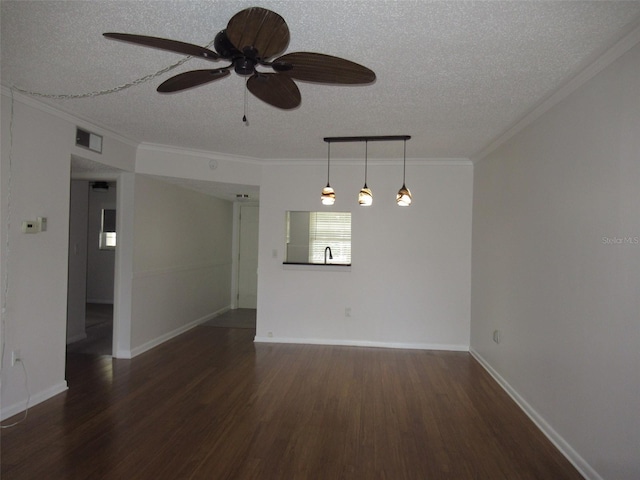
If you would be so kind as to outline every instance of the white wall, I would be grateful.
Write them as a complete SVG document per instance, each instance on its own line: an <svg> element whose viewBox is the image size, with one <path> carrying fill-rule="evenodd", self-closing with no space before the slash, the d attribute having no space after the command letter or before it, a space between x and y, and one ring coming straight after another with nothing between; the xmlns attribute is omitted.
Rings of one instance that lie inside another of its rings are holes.
<svg viewBox="0 0 640 480"><path fill-rule="evenodd" d="M407 165L407 184L414 197L414 202L408 209L395 205L395 196L402 183L402 161L372 161L369 166L368 183L374 194L374 205L368 208L357 206L357 194L363 183L363 166L332 160L331 184L336 191L337 199L333 207L323 207L320 202L321 189L326 183L326 165L293 163L264 168L261 186L259 274L256 340L390 346L416 348L468 349L469 335L472 170L471 163L462 161L452 165L420 163ZM325 272L322 267L290 270L282 265L285 253L285 211L290 210L319 210L352 211L352 268ZM345 317L345 308L351 308L351 317Z"/></svg>
<svg viewBox="0 0 640 480"><path fill-rule="evenodd" d="M230 307L233 209L232 203L189 190L141 175L135 175L135 213L132 292L131 355L136 355L189 328L210 318Z"/></svg>
<svg viewBox="0 0 640 480"><path fill-rule="evenodd" d="M628 480L640 478L640 166L640 45L635 47L476 166L474 188L471 346L475 353L496 374L589 478ZM502 343L492 343L493 329L502 330Z"/></svg>
<svg viewBox="0 0 640 480"><path fill-rule="evenodd" d="M11 114L11 98L7 90L2 89L1 115L2 141L1 146L2 240L0 244L2 299L4 305L6 292L6 311L2 315L2 339L4 346L1 375L2 389L1 393L2 419L25 408L26 395L22 368L10 365L11 350L20 349L28 374L32 405L66 389L64 376L66 335L70 175L70 159L73 154L121 168L133 168L135 150L130 145L104 132L24 97L16 94L12 132L10 132ZM105 135L102 156L74 146L76 124ZM38 216L48 217L48 231L28 236L20 232L22 220L33 220ZM7 230L9 239L7 249Z"/></svg>
<svg viewBox="0 0 640 480"><path fill-rule="evenodd" d="M116 219L117 243L115 262L115 279L116 277L114 296L114 325L113 338L114 342L113 355L118 358L131 358L131 350L132 299L134 244L134 230L135 220L134 215L136 174L128 172L124 172L118 175L117 184L117 206L119 206Z"/></svg>
<svg viewBox="0 0 640 480"><path fill-rule="evenodd" d="M85 180L72 180L70 194L69 251L67 305L67 343L75 342L86 338L87 256L87 237L89 182Z"/></svg>

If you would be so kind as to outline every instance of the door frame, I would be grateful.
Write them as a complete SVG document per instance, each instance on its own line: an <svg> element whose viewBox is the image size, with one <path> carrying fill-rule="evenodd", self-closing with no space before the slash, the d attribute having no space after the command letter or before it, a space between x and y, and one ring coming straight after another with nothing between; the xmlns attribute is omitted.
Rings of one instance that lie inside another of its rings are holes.
<svg viewBox="0 0 640 480"><path fill-rule="evenodd" d="M121 171L115 172L105 166L106 172L70 172L70 180L82 180L93 181L97 180L110 181L116 183L116 209L118 213L116 217L116 230L118 234L118 245L115 251L114 280L114 296L112 358L131 358L131 306L133 270L133 255L134 195L135 173Z"/></svg>
<svg viewBox="0 0 640 480"><path fill-rule="evenodd" d="M239 304L239 270L240 266L239 262L240 248L240 214L242 206L254 206L259 208L259 202L253 201L237 201L233 203L233 216L232 239L232 263L231 286L231 297L230 301L231 309L237 309Z"/></svg>

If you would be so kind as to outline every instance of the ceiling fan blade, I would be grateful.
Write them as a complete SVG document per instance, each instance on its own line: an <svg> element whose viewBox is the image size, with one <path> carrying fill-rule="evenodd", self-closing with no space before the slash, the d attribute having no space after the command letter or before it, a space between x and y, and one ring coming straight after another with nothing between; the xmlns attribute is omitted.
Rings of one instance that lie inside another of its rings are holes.
<svg viewBox="0 0 640 480"><path fill-rule="evenodd" d="M204 47L179 41L156 37L132 34L118 33L104 33L103 35L108 38L119 40L150 47L196 57L204 58L210 60L217 60L221 57L217 53Z"/></svg>
<svg viewBox="0 0 640 480"><path fill-rule="evenodd" d="M275 60L273 64L274 69L289 77L299 80L313 82L333 84L365 84L372 83L376 78L375 73L366 67L348 60L324 54L307 52L297 52L283 55Z"/></svg>
<svg viewBox="0 0 640 480"><path fill-rule="evenodd" d="M258 98L275 107L287 110L292 109L300 105L301 101L300 91L294 81L289 77L276 73L256 73L249 78L247 82L247 87L250 92Z"/></svg>
<svg viewBox="0 0 640 480"><path fill-rule="evenodd" d="M288 26L285 21L279 14L260 7L252 7L241 11L232 17L227 26L226 33L229 40L238 50L243 51L250 46L256 49L258 58L266 59L284 51L288 45L290 37Z"/></svg>
<svg viewBox="0 0 640 480"><path fill-rule="evenodd" d="M157 91L163 93L169 93L183 90L208 83L225 77L230 74L229 70L226 67L225 69L205 70L195 70L182 73L170 78L157 87Z"/></svg>

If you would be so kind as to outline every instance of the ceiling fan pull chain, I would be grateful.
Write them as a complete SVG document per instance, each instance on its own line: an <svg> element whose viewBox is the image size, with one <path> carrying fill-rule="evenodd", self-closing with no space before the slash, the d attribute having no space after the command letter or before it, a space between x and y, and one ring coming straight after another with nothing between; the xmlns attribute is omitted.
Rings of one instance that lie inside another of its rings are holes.
<svg viewBox="0 0 640 480"><path fill-rule="evenodd" d="M247 118L248 106L248 97L247 92L248 88L247 87L248 77L245 81L244 98L244 114L242 120L245 124L245 126L249 126L249 123Z"/></svg>

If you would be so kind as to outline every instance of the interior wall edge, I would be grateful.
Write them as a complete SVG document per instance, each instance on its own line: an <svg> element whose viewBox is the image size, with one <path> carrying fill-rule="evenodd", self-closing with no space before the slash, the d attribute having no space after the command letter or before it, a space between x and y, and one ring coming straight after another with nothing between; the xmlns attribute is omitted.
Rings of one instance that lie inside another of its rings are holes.
<svg viewBox="0 0 640 480"><path fill-rule="evenodd" d="M196 327L201 324L210 320L230 310L232 306L228 305L227 306L199 318L187 324L181 326L173 330L133 348L129 351L125 351L117 352L117 358L131 359L184 333Z"/></svg>
<svg viewBox="0 0 640 480"><path fill-rule="evenodd" d="M577 90L640 42L640 23L632 29L632 30L579 72L577 74L517 121L501 135L496 138L481 150L470 157L474 164L480 162L520 132Z"/></svg>
<svg viewBox="0 0 640 480"><path fill-rule="evenodd" d="M501 376L481 354L471 346L468 351L492 377L498 384L514 401L518 406L534 423L539 429L585 478L585 480L604 480L570 445L519 393L505 378Z"/></svg>

